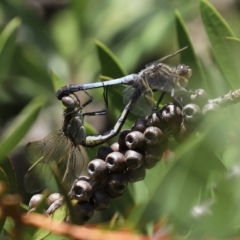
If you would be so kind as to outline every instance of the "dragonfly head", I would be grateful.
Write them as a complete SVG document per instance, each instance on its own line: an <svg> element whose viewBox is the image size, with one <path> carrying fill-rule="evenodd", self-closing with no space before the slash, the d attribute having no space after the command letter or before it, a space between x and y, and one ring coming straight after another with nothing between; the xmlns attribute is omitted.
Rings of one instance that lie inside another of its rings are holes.
<svg viewBox="0 0 240 240"><path fill-rule="evenodd" d="M188 79L191 77L192 73L192 69L188 66L187 66L184 64L179 64L177 67L176 71L177 75L184 77Z"/></svg>
<svg viewBox="0 0 240 240"><path fill-rule="evenodd" d="M61 98L62 103L66 108L65 112L66 114L70 114L74 112L74 111L78 111L80 106L80 102L76 96L75 94L70 94L69 96L65 96Z"/></svg>

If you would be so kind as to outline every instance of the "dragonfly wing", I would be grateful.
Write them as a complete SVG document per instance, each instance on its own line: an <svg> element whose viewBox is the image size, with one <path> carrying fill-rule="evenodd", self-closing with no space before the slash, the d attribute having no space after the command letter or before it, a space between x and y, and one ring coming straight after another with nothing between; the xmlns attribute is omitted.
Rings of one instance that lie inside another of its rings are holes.
<svg viewBox="0 0 240 240"><path fill-rule="evenodd" d="M39 141L31 142L26 146L26 151L30 161L33 165L30 168L26 174L25 179L25 186L28 192L35 192L40 190L46 185L44 184L49 182L52 176L52 174L49 165L50 162L55 162L56 164L67 156L68 152L70 148L70 140L60 131L56 131L58 132L53 132L48 135L43 139Z"/></svg>
<svg viewBox="0 0 240 240"><path fill-rule="evenodd" d="M123 92L123 100L125 105L127 105L132 98L134 98L134 104L131 110L130 111L134 114L138 116L146 116L151 113L154 105L154 100L153 93L150 88L141 90L140 88L133 88L132 86L128 86Z"/></svg>
<svg viewBox="0 0 240 240"><path fill-rule="evenodd" d="M70 149L71 149L66 157L66 159L61 159L64 161L60 161L58 164L58 167L60 171L64 174L64 176L62 180L66 185L69 189L71 187L75 179L79 177L81 173L84 163L84 158L81 151L80 146L74 146L73 143Z"/></svg>
<svg viewBox="0 0 240 240"><path fill-rule="evenodd" d="M34 166L34 168L29 169L27 173L25 175L24 180L25 190L26 188L27 192L32 193L37 192L41 190L45 187L46 183L50 181L52 176L51 170L50 169L48 165L42 162L40 162Z"/></svg>

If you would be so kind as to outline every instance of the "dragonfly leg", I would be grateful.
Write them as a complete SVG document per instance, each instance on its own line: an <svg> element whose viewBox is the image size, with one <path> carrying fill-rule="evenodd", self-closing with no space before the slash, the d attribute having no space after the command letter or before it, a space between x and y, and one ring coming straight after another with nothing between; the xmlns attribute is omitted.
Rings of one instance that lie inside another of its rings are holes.
<svg viewBox="0 0 240 240"><path fill-rule="evenodd" d="M108 87L103 85L104 87L103 86L104 90L103 95L104 103L106 107L105 109L99 111L91 112L83 113L82 115L84 116L82 117L87 116L91 116L102 115L106 115L108 110L108 95L107 90L108 92Z"/></svg>
<svg viewBox="0 0 240 240"><path fill-rule="evenodd" d="M89 147L93 147L101 144L112 138L117 135L120 131L122 127L125 122L128 115L133 104L133 100L131 100L125 107L120 116L117 122L112 130L102 135L91 135L86 137L85 142L83 145Z"/></svg>
<svg viewBox="0 0 240 240"><path fill-rule="evenodd" d="M81 108L83 108L89 104L93 101L93 98L87 91L83 90L84 92L89 98L84 104L82 104Z"/></svg>
<svg viewBox="0 0 240 240"><path fill-rule="evenodd" d="M167 92L162 92L154 108L155 111L158 110L160 104L163 98L166 93Z"/></svg>

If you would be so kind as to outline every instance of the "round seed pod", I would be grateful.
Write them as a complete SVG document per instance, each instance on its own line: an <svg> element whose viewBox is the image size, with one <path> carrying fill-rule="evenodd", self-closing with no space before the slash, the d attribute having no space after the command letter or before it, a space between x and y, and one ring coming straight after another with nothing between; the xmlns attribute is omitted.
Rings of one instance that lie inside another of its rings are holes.
<svg viewBox="0 0 240 240"><path fill-rule="evenodd" d="M114 152L118 152L119 150L119 144L120 143L116 142L114 143L110 146L111 148Z"/></svg>
<svg viewBox="0 0 240 240"><path fill-rule="evenodd" d="M145 168L149 168L149 166L153 166L157 165L155 163L159 162L161 160L163 153L161 146L159 144L152 146L148 145L146 146L145 153Z"/></svg>
<svg viewBox="0 0 240 240"><path fill-rule="evenodd" d="M159 162L155 161L157 162L151 161L153 162L148 161L150 162L144 162L144 165L143 165L145 169L150 169L154 168L157 164Z"/></svg>
<svg viewBox="0 0 240 240"><path fill-rule="evenodd" d="M122 196L124 192L124 190L120 191L121 190L117 191L113 190L109 185L107 185L104 190L105 190L109 197L113 199L118 198Z"/></svg>
<svg viewBox="0 0 240 240"><path fill-rule="evenodd" d="M105 209L109 207L110 203L110 198L108 194L102 189L98 189L100 190L95 191L92 196L91 201L93 205L94 209L95 210L97 211Z"/></svg>
<svg viewBox="0 0 240 240"><path fill-rule="evenodd" d="M201 118L202 117L202 113L200 107L198 105L191 103L183 107L183 114L184 122L190 123L194 123L198 122Z"/></svg>
<svg viewBox="0 0 240 240"><path fill-rule="evenodd" d="M127 149L127 148L126 144L125 139L129 132L130 134L131 130L122 130L119 135L118 143L119 145L119 151L121 151Z"/></svg>
<svg viewBox="0 0 240 240"><path fill-rule="evenodd" d="M160 113L159 115L158 112L154 112L146 118L147 122L147 126L154 126L160 128L160 129L165 127L166 124L161 117Z"/></svg>
<svg viewBox="0 0 240 240"><path fill-rule="evenodd" d="M90 177L95 179L99 179L99 180L107 178L108 174L108 170L107 165L105 161L101 159L95 159L89 162L87 170Z"/></svg>
<svg viewBox="0 0 240 240"><path fill-rule="evenodd" d="M176 142L181 143L185 141L189 136L190 135L188 131L187 133L187 128L186 128L184 123L182 123L178 132L174 133L174 135L173 135Z"/></svg>
<svg viewBox="0 0 240 240"><path fill-rule="evenodd" d="M59 199L54 201L48 208L46 211L47 214L50 215L56 211L56 210L64 204L64 200L63 198L59 198Z"/></svg>
<svg viewBox="0 0 240 240"><path fill-rule="evenodd" d="M109 182L108 180L107 186L115 192L120 192L124 191L124 190L126 187L128 183L128 180L126 174L123 172L113 172L115 173L111 173L109 177Z"/></svg>
<svg viewBox="0 0 240 240"><path fill-rule="evenodd" d="M107 156L107 157L105 161L106 161L108 170L112 172L116 171L120 171L125 169L126 167L126 163L125 158L123 154L119 152L113 152L111 153Z"/></svg>
<svg viewBox="0 0 240 240"><path fill-rule="evenodd" d="M151 145L157 144L158 143L162 141L163 137L163 132L158 128L154 126L151 126L147 128L146 129L144 132L144 137L146 144Z"/></svg>
<svg viewBox="0 0 240 240"><path fill-rule="evenodd" d="M147 124L147 120L143 118L138 118L135 122L131 130L134 131L138 131L143 133L145 131Z"/></svg>
<svg viewBox="0 0 240 240"><path fill-rule="evenodd" d="M136 169L131 169L129 168L126 173L128 178L128 181L132 183L139 181L141 181L145 178L146 172L144 165L142 165L142 166Z"/></svg>
<svg viewBox="0 0 240 240"><path fill-rule="evenodd" d="M141 132L135 131L133 131L128 134L127 135L125 139L125 143L129 150L130 149L139 149L143 147L145 142L144 140L144 136Z"/></svg>
<svg viewBox="0 0 240 240"><path fill-rule="evenodd" d="M92 194L92 187L87 181L81 180L76 180L73 185L71 191L70 189L69 195L70 197L75 199L79 201L88 201Z"/></svg>
<svg viewBox="0 0 240 240"><path fill-rule="evenodd" d="M163 120L167 123L171 125L178 126L181 124L182 120L182 112L181 110L178 106L171 103L169 103L163 106L163 108L156 114L161 114Z"/></svg>
<svg viewBox="0 0 240 240"><path fill-rule="evenodd" d="M196 104L201 107L205 104L208 98L208 95L204 89L196 89L194 94L191 94L190 97L191 102L195 103Z"/></svg>
<svg viewBox="0 0 240 240"><path fill-rule="evenodd" d="M208 103L203 107L202 112L202 113L206 119L206 117L208 118L214 115L216 115L214 114L220 111L220 108L218 104L214 103Z"/></svg>
<svg viewBox="0 0 240 240"><path fill-rule="evenodd" d="M98 150L97 155L96 153L96 158L101 158L99 159L105 160L108 155L113 152L113 149L111 147L107 146L101 146Z"/></svg>
<svg viewBox="0 0 240 240"><path fill-rule="evenodd" d="M86 202L84 202L77 202L79 203L74 206L74 207L80 220L84 222L85 222L92 218L92 217L94 213L94 209L93 205L89 202L84 201Z"/></svg>
<svg viewBox="0 0 240 240"><path fill-rule="evenodd" d="M53 193L49 195L47 199L47 207L48 207L54 202L62 198L62 196L58 193Z"/></svg>
<svg viewBox="0 0 240 240"><path fill-rule="evenodd" d="M169 142L168 138L166 138L162 141L161 141L160 145L163 153L167 150L169 149Z"/></svg>
<svg viewBox="0 0 240 240"><path fill-rule="evenodd" d="M143 163L144 159L143 155L137 152L132 150L128 150L127 152L126 150L125 156L126 160L124 161L126 161L126 165L128 168L135 169L140 167Z"/></svg>
<svg viewBox="0 0 240 240"><path fill-rule="evenodd" d="M42 194L37 194L33 195L29 202L29 210L30 210L37 207L40 202L44 199L44 195Z"/></svg>

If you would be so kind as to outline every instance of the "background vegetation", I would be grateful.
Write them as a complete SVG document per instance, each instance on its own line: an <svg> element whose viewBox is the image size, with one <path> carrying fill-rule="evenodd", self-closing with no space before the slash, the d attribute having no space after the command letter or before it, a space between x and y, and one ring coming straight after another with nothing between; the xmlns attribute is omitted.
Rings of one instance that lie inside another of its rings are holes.
<svg viewBox="0 0 240 240"><path fill-rule="evenodd" d="M27 166L24 153L24 147L28 141L42 138L50 132L61 126L62 116L62 108L54 95L57 88L68 83L82 83L100 81L99 74L115 78L129 73L138 72L147 63L167 55L184 46L190 46L181 55L169 60L172 65L182 62L189 65L193 70L193 75L189 84L189 89L204 88L212 99L240 87L239 55L240 51L239 5L238 1L190 1L186 0L176 1L137 0L97 1L74 0L50 1L29 1L1 0L0 5L0 138L1 179L8 184L9 192L23 195L23 202L27 204L30 196L25 192L22 182ZM239 148L240 128L238 123L240 118L239 104L223 109L213 125L206 125L204 134L193 137L180 146L171 141L169 157L147 172L147 178L143 181L130 185L122 198L112 202L110 208L95 215L90 223L108 223L117 212L119 217L113 224L117 227L130 227L140 232L150 234L154 232L158 223L160 233L177 238L188 237L193 239L198 237L231 238L239 236L240 204L239 186L240 182ZM112 128L123 106L121 92L124 87L111 87L109 91L110 99L109 114L105 117L85 119L88 132L104 132ZM102 89L91 91L95 101L86 111L103 108ZM98 149L89 149L88 154L92 160ZM130 127L135 117L131 115L124 128ZM48 235L49 239L53 239L52 235ZM10 161L14 167L13 173Z"/></svg>

